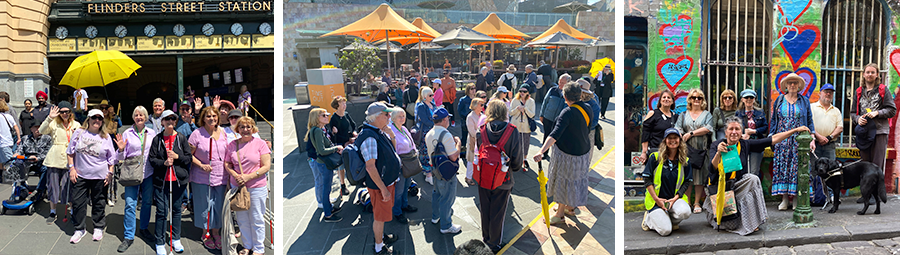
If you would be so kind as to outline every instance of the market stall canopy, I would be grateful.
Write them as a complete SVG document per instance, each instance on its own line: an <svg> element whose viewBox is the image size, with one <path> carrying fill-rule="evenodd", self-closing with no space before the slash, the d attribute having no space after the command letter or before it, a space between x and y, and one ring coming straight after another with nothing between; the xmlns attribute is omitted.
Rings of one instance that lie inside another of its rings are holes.
<svg viewBox="0 0 900 255"><path fill-rule="evenodd" d="M386 4L381 4L376 10L359 20L336 30L325 34L319 37L342 35L359 37L369 42L373 42L388 37L415 36L422 36L429 37L429 33L415 26L401 17L390 7Z"/></svg>
<svg viewBox="0 0 900 255"><path fill-rule="evenodd" d="M557 13L573 13L581 11L585 11L593 9L593 6L582 3L575 1L568 3L557 6L553 8L552 12Z"/></svg>
<svg viewBox="0 0 900 255"><path fill-rule="evenodd" d="M570 36L576 38L580 40L587 39L598 39L582 32L569 25L565 20L559 19L553 26L543 33L534 38L535 41L539 39L553 34L557 32L561 32L565 33Z"/></svg>
<svg viewBox="0 0 900 255"><path fill-rule="evenodd" d="M129 78L135 71L142 67L126 55L116 50L98 50L78 57L73 61L60 81L60 85L66 85L78 89L88 87L104 87L109 84L116 81Z"/></svg>
<svg viewBox="0 0 900 255"><path fill-rule="evenodd" d="M409 46L409 49L413 50L418 49L421 44L421 49L425 50L436 49L443 49L444 47L435 43L429 42L423 42Z"/></svg>
<svg viewBox="0 0 900 255"><path fill-rule="evenodd" d="M476 31L464 26L460 26L455 29L449 31L438 37L434 38L433 42L438 43L462 43L460 44L472 43L488 41L498 41L497 39Z"/></svg>
<svg viewBox="0 0 900 255"><path fill-rule="evenodd" d="M484 20L473 28L473 30L498 39L510 39L523 40L529 36L517 30L509 25L503 21L494 13L490 13Z"/></svg>
<svg viewBox="0 0 900 255"><path fill-rule="evenodd" d="M470 46L477 46L490 45L491 43L504 44L519 44L522 42L521 41L513 39L498 39L498 41L486 42L482 42L470 44Z"/></svg>
<svg viewBox="0 0 900 255"><path fill-rule="evenodd" d="M430 37L416 36L402 36L400 37L389 37L390 41L398 43L405 46L406 45L413 44L421 42L428 42L433 40L434 39ZM377 41L374 43L379 44L384 43L387 39L382 39Z"/></svg>
<svg viewBox="0 0 900 255"><path fill-rule="evenodd" d="M593 40L589 40L589 46L593 47L600 46L615 46L615 42L612 40L604 38L598 38L600 39Z"/></svg>
<svg viewBox="0 0 900 255"><path fill-rule="evenodd" d="M545 36L528 43L526 46L530 47L543 46L587 46L588 44L584 42L577 38L571 36L565 33L560 31L552 34L548 36Z"/></svg>
<svg viewBox="0 0 900 255"><path fill-rule="evenodd" d="M459 45L461 44L452 44L443 48L443 50L457 50L463 48ZM470 51L468 50L474 50L470 46L464 45L464 50Z"/></svg>
<svg viewBox="0 0 900 255"><path fill-rule="evenodd" d="M427 1L417 4L418 7L429 9L446 9L451 8L456 5L455 4L455 3L449 1L445 1L438 0L434 1Z"/></svg>
<svg viewBox="0 0 900 255"><path fill-rule="evenodd" d="M424 21L421 17L417 17L417 18L413 20L412 24L420 29L424 31L430 36L434 37L438 37L443 35L434 29Z"/></svg>

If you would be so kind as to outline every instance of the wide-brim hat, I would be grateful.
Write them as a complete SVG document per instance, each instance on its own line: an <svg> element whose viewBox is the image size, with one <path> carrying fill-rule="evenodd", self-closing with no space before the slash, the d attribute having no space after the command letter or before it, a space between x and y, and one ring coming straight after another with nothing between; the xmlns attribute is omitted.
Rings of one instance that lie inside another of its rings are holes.
<svg viewBox="0 0 900 255"><path fill-rule="evenodd" d="M799 81L802 87L803 86L807 83L806 82L802 77L795 73L791 73L786 76L780 81L780 86L784 87L788 81L795 80Z"/></svg>

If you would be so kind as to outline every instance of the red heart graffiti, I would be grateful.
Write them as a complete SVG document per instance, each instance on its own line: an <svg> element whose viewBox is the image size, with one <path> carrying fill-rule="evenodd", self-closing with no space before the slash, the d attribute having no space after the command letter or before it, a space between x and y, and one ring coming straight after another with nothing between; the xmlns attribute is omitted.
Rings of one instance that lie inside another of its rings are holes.
<svg viewBox="0 0 900 255"><path fill-rule="evenodd" d="M657 74L666 85L670 91L675 91L681 83L691 72L694 60L691 57L684 55L677 58L670 58L662 59L657 65Z"/></svg>
<svg viewBox="0 0 900 255"><path fill-rule="evenodd" d="M890 57L890 62L896 72L900 75L900 49L896 49L891 52Z"/></svg>
<svg viewBox="0 0 900 255"><path fill-rule="evenodd" d="M784 31L780 32L779 36L784 40L780 42L780 44L784 51L786 56L790 61L794 70L797 70L800 66L818 46L820 42L820 30L814 25L804 25L802 26L798 26L796 31L792 30Z"/></svg>

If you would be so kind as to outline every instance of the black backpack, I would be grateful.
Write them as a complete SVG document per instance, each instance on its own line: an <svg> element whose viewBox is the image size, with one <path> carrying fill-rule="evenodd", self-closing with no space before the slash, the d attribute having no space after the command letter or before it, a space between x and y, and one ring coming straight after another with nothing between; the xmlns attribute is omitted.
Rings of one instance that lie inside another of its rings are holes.
<svg viewBox="0 0 900 255"><path fill-rule="evenodd" d="M502 85L508 89L511 90L513 89L512 79L510 78L504 74L505 79Z"/></svg>

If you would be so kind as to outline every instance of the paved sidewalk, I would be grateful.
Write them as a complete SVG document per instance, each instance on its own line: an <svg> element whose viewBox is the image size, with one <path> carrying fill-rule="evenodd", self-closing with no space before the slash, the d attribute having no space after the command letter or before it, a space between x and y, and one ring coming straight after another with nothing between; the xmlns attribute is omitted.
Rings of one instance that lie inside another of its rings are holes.
<svg viewBox="0 0 900 255"><path fill-rule="evenodd" d="M615 182L614 153L608 153L613 147L611 142L601 152L595 150L592 157L593 169L590 175L591 185L588 205L580 208L580 213L575 217L567 218L566 225L554 226L548 231L540 214L539 186L537 182L537 165L531 161L532 170L513 173L516 183L513 188L505 222L503 241L513 243L507 247L505 254L612 254L615 250L615 211L612 207ZM344 220L338 223L322 223L322 210L317 208L314 194L313 179L307 160L306 153L298 153L296 141L296 135L292 121L285 121L285 148L283 177L284 181L284 249L286 254L373 254L372 214L362 212L360 206L352 204L356 197L343 196L344 209L338 213ZM456 246L472 239L481 240L480 221L476 188L464 184L464 175L456 176L460 181L453 216L454 224L462 225L463 232L455 235L440 234L438 227L430 223L432 186L426 183L422 174L412 178L421 188L417 197L410 197L410 204L419 208L416 213L407 213L409 224L401 224L394 221L385 224L386 232L398 235L399 239L393 246L396 254L452 254ZM615 130L611 120L604 124L604 133L608 142L613 140ZM538 133L532 137L529 155L537 154L539 141L543 134ZM335 176L335 184L332 188L332 199L338 195L339 185ZM458 136L460 127L450 127L453 134ZM284 117L288 120L292 118L290 111L286 111ZM614 108L611 104L608 116L614 116ZM286 103L285 109L292 105Z"/></svg>
<svg viewBox="0 0 900 255"><path fill-rule="evenodd" d="M690 255L740 255L763 254L781 255L804 254L852 254L869 255L896 254L900 253L900 238L893 238L891 239L881 239L869 241L850 241L830 243L812 244L793 246L780 246L768 248L761 248L756 250L747 248L747 249L726 250L714 252L694 253L690 253Z"/></svg>
<svg viewBox="0 0 900 255"><path fill-rule="evenodd" d="M874 205L870 207L867 215L857 215L856 212L862 208L862 204L856 204L857 197L842 197L843 204L835 214L826 213L831 206L822 211L820 207L813 207L814 222L806 226L795 225L792 221L792 211L777 211L777 203L767 203L768 221L760 227L760 231L746 236L742 236L725 231L717 232L706 221L706 212L695 214L680 224L680 229L673 232L670 236L662 237L652 231L643 231L640 226L643 212L627 213L624 218L625 254L671 254L695 252L708 252L739 249L757 249L765 247L793 246L808 244L823 244L848 241L868 241L891 238L900 236L900 230L897 226L897 219L900 215L900 198L889 195L887 204L882 204L881 215L873 215ZM735 254L754 254L741 252ZM826 254L825 250L817 254ZM716 254L734 254L717 252Z"/></svg>

